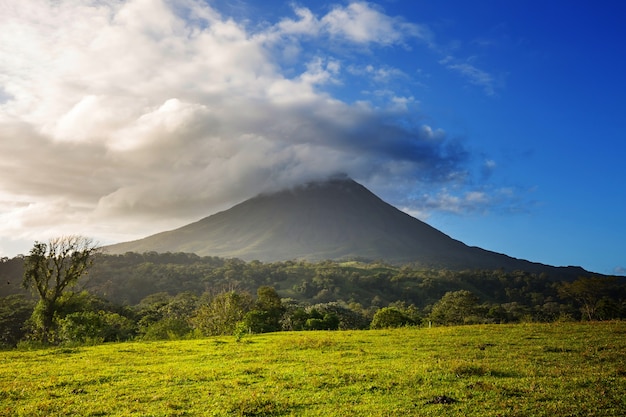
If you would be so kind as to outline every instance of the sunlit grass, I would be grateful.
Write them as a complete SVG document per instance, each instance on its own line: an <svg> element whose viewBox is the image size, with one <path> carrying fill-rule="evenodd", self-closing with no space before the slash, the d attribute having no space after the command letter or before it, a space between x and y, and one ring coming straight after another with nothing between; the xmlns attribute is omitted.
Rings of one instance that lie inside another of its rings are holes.
<svg viewBox="0 0 626 417"><path fill-rule="evenodd" d="M41 350L0 352L0 416L407 416L623 416L626 412L626 322L588 324L560 324L500 325L370 331L278 333L245 337L240 343L229 337L186 341L109 344L100 346Z"/></svg>

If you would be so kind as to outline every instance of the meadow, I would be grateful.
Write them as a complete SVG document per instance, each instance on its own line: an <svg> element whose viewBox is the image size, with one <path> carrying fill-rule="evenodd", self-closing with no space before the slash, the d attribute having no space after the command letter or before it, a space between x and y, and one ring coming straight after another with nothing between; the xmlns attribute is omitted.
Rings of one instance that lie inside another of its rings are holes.
<svg viewBox="0 0 626 417"><path fill-rule="evenodd" d="M286 332L246 336L239 341L233 336L180 341L112 343L94 346L62 347L28 351L20 350L0 352L0 416L368 416L626 416L626 322L581 323L494 325L354 331Z"/></svg>

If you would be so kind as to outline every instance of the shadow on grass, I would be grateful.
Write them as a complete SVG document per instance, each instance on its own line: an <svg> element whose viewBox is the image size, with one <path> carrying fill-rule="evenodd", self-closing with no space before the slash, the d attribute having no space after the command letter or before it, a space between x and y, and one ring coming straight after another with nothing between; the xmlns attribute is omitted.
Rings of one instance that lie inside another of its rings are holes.
<svg viewBox="0 0 626 417"><path fill-rule="evenodd" d="M258 397L254 396L249 398L242 399L235 402L231 405L228 411L229 415L245 417L266 417L279 416L291 414L302 406L300 406L287 403L282 403L270 398Z"/></svg>
<svg viewBox="0 0 626 417"><path fill-rule="evenodd" d="M499 378L512 378L520 376L515 372L490 369L484 366L480 365L466 364L456 366L451 372L459 378L468 377L474 377L487 376Z"/></svg>

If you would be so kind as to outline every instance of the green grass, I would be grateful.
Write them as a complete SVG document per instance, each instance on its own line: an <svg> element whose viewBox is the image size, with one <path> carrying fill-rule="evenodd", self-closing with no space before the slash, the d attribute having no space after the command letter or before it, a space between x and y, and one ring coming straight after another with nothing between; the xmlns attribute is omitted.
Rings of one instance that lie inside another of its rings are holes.
<svg viewBox="0 0 626 417"><path fill-rule="evenodd" d="M582 324L577 323L464 326L447 328L382 330L378 331L283 333L249 336L237 343L234 336L188 341L125 343L85 347L0 352L0 416L401 416L626 416L626 322Z"/></svg>

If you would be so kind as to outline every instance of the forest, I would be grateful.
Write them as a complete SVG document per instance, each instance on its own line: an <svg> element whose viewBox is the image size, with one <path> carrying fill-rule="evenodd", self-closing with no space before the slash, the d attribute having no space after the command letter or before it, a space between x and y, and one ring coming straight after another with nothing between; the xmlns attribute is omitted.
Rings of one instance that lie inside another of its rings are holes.
<svg viewBox="0 0 626 417"><path fill-rule="evenodd" d="M487 270L459 271L423 268L418 265L390 265L383 262L331 261L312 263L303 261L263 262L200 256L187 253L129 253L122 255L94 254L88 273L73 286L60 293L48 326L42 326L43 306L36 294L24 288L26 257L0 258L0 346L7 348L35 346L43 342L57 344L93 344L112 341L137 340L180 339L229 334L240 338L247 334L289 330L323 330L494 323L538 322L621 319L626 317L626 284L623 278L591 274L566 281L560 277L521 271Z"/></svg>

